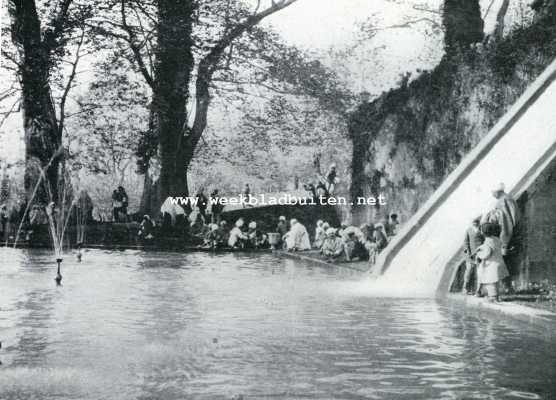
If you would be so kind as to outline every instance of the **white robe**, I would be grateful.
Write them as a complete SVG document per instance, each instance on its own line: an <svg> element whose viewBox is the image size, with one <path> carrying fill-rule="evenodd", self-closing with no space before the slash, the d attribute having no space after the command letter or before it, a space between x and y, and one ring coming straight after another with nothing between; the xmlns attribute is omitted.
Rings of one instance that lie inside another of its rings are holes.
<svg viewBox="0 0 556 400"><path fill-rule="evenodd" d="M233 247L237 244L240 239L247 239L247 236L242 232L240 228L236 227L234 227L230 232L228 242L228 246Z"/></svg>
<svg viewBox="0 0 556 400"><path fill-rule="evenodd" d="M288 250L296 249L299 250L310 250L311 248L309 237L308 233L304 225L298 222L294 225L286 235L286 245Z"/></svg>

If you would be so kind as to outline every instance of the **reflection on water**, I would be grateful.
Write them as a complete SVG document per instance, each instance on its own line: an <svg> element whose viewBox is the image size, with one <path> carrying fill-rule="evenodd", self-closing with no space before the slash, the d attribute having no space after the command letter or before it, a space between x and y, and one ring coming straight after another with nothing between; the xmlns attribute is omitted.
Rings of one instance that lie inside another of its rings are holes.
<svg viewBox="0 0 556 400"><path fill-rule="evenodd" d="M240 394L249 399L556 399L556 383L552 383L556 362L556 350L552 336L528 326L425 299L391 299L363 296L348 288L363 278L353 271L315 268L290 260L277 259L269 255L260 256L89 251L81 263L73 263L69 256L64 263L64 287L54 286L55 265L49 252L0 249L0 339L5 347L0 352L0 398L77 399L230 399Z"/></svg>

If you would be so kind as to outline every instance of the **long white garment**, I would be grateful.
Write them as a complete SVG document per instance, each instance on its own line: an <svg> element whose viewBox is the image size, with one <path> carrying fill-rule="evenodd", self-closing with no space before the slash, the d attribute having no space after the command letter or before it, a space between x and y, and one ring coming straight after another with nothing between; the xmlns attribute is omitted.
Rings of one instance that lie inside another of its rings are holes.
<svg viewBox="0 0 556 400"><path fill-rule="evenodd" d="M298 222L292 226L290 230L286 235L286 244L288 249L307 250L311 249L311 247L308 233L304 225Z"/></svg>
<svg viewBox="0 0 556 400"><path fill-rule="evenodd" d="M238 242L241 239L246 239L247 237L241 230L239 227L234 227L230 232L228 243L229 247L234 247Z"/></svg>

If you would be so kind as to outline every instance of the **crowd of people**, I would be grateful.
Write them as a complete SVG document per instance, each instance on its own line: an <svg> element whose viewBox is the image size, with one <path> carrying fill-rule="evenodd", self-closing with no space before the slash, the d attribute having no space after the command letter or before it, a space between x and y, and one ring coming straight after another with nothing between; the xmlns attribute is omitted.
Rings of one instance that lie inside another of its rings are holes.
<svg viewBox="0 0 556 400"><path fill-rule="evenodd" d="M333 227L324 221L317 221L313 248L317 249L326 260L333 261L338 261L342 260L347 262L356 261L368 261L373 265L376 261L376 257L387 245L391 238L397 234L399 222L397 214L393 213L384 222L363 224L359 227L351 226L346 223L341 223L340 227Z"/></svg>
<svg viewBox="0 0 556 400"><path fill-rule="evenodd" d="M379 252L385 248L392 236L396 234L399 222L396 214L392 214L385 223L365 224L359 227L353 226L343 223L336 228L324 221L319 220L312 237L303 223L294 218L288 221L285 216L280 216L274 229L261 230L256 221L247 222L242 218L238 218L232 225L219 217L209 217L198 211L190 223L189 230L190 235L199 239L199 247L215 249L219 248L236 249L263 249L274 248L293 252L311 250L317 250L327 261L345 261L368 260L374 263ZM155 223L149 216L145 215L139 231L139 236L146 239L153 238Z"/></svg>

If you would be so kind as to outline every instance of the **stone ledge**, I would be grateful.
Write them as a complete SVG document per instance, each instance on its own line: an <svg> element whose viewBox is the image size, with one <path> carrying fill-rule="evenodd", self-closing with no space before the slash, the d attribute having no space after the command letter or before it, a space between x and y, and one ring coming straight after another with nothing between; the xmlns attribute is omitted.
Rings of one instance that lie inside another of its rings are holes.
<svg viewBox="0 0 556 400"><path fill-rule="evenodd" d="M556 326L556 313L511 302L489 302L484 298L478 298L474 296L461 294L451 294L446 297L450 301L461 303L466 306L479 308L488 312L492 312L505 315L525 322L548 327L553 331Z"/></svg>

